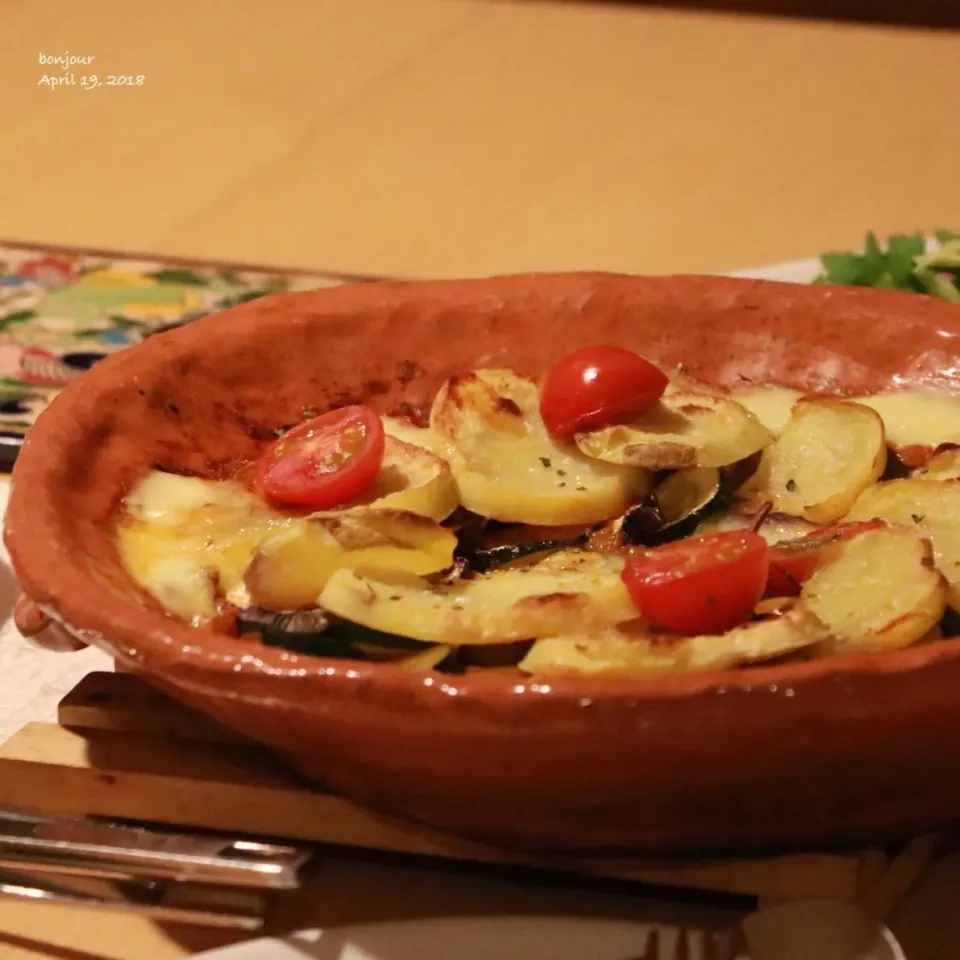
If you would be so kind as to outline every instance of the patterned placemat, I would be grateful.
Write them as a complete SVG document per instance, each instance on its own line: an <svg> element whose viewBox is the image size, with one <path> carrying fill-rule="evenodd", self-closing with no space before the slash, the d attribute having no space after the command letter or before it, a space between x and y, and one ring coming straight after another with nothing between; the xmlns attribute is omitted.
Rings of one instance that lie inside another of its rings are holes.
<svg viewBox="0 0 960 960"><path fill-rule="evenodd" d="M310 289L377 278L316 271L286 270L245 264L190 261L96 250L33 245L0 240L0 469L10 468L28 427L67 383L107 356L159 332L225 308L275 292Z"/></svg>

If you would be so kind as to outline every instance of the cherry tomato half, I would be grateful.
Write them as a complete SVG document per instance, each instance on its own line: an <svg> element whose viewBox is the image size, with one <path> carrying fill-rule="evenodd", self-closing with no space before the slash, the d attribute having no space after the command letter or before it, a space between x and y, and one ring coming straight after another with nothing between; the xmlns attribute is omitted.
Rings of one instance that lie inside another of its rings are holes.
<svg viewBox="0 0 960 960"><path fill-rule="evenodd" d="M765 594L769 597L799 596L801 585L808 580L829 554L829 548L838 543L851 539L864 532L885 527L885 522L881 520L870 520L835 524L812 531L800 538L775 545L770 553L770 572Z"/></svg>
<svg viewBox="0 0 960 960"><path fill-rule="evenodd" d="M546 374L541 387L540 412L549 434L559 441L570 441L577 432L606 426L622 417L641 413L656 403L668 385L668 378L660 369L630 350L614 346L588 346L567 355Z"/></svg>
<svg viewBox="0 0 960 960"><path fill-rule="evenodd" d="M679 540L628 558L621 577L640 613L653 625L673 633L689 635L722 633L746 621L761 598L768 579L769 547L759 534L747 531L728 531L701 537Z"/></svg>
<svg viewBox="0 0 960 960"><path fill-rule="evenodd" d="M257 467L257 485L268 499L285 504L325 509L343 505L365 491L374 481L382 464L385 446L385 435L379 415L365 406L355 405L335 410L302 423L285 434L263 455Z"/></svg>

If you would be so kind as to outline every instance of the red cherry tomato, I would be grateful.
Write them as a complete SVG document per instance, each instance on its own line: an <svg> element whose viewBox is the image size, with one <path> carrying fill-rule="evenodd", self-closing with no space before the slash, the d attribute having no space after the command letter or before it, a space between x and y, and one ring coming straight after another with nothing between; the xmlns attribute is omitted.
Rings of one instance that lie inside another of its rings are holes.
<svg viewBox="0 0 960 960"><path fill-rule="evenodd" d="M374 481L382 464L385 446L385 435L380 417L372 410L360 404L329 412L302 423L284 435L264 454L257 466L257 485L268 499L284 504L325 509L343 505L365 491Z"/></svg>
<svg viewBox="0 0 960 960"><path fill-rule="evenodd" d="M853 538L864 532L887 526L883 520L870 520L835 524L812 531L800 538L776 545L772 548L770 558L770 574L765 593L768 597L799 596L801 585L808 580L829 555L829 548L836 544Z"/></svg>
<svg viewBox="0 0 960 960"><path fill-rule="evenodd" d="M551 436L560 441L570 441L577 432L606 426L620 418L641 413L655 404L663 394L668 384L668 377L655 366L632 351L617 346L588 346L570 353L547 373L542 383L540 405L541 416Z"/></svg>
<svg viewBox="0 0 960 960"><path fill-rule="evenodd" d="M763 595L769 572L769 548L765 540L753 531L725 531L702 537L679 540L628 558L622 577L634 603L643 616L655 626L673 633L689 635L722 633L746 621Z"/></svg>

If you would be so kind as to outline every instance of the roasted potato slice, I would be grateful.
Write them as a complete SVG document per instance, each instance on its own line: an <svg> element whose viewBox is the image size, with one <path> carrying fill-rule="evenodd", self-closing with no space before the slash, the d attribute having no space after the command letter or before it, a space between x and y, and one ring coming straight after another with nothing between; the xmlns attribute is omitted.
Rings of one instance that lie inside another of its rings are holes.
<svg viewBox="0 0 960 960"><path fill-rule="evenodd" d="M409 512L374 509L357 509L342 513L317 514L306 520L301 520L260 545L243 577L253 604L272 610L290 610L313 606L330 578L337 569L365 564L380 566L411 574L426 574L444 569L452 564L457 541L455 533L431 520Z"/></svg>
<svg viewBox="0 0 960 960"><path fill-rule="evenodd" d="M723 467L746 458L772 443L773 437L760 422L742 406L730 398L692 391L676 391L665 394L657 405L629 422L578 434L575 442L583 453L600 461L655 470L695 467Z"/></svg>
<svg viewBox="0 0 960 960"><path fill-rule="evenodd" d="M462 506L489 519L538 525L568 525L597 523L621 515L629 505L647 493L652 482L649 472L637 468L604 464L583 455L574 446L555 443L547 433L539 413L539 394L535 382L506 370L484 370L450 380L441 388L431 411L431 427L445 444L444 453L451 468Z"/></svg>
<svg viewBox="0 0 960 960"><path fill-rule="evenodd" d="M422 448L438 456L443 457L444 444L440 437L429 427L419 427L407 418L386 416L381 418L385 433L388 438L392 437L407 444Z"/></svg>
<svg viewBox="0 0 960 960"><path fill-rule="evenodd" d="M797 402L779 440L764 452L758 471L744 487L744 492L758 501L769 500L776 511L804 518L818 524L832 523L842 518L851 508L859 495L882 475L886 462L886 450L883 424L878 414L871 409L846 401L830 399L805 399Z"/></svg>
<svg viewBox="0 0 960 960"><path fill-rule="evenodd" d="M458 507L457 491L448 463L425 448L388 436L386 440L384 457L379 473L373 484L351 508L371 506L379 510L394 510L412 513L441 522Z"/></svg>
<svg viewBox="0 0 960 960"><path fill-rule="evenodd" d="M863 492L851 509L846 519L851 520L881 519L911 527L921 536L930 539L935 564L948 583L948 600L953 609L960 610L960 483L921 478L888 481L874 485Z"/></svg>
<svg viewBox="0 0 960 960"><path fill-rule="evenodd" d="M451 646L513 642L556 633L574 623L589 631L637 616L619 575L624 562L619 556L567 551L537 563L498 571L474 579L458 581L450 585L432 585L422 579L392 570L340 570L331 577L319 598L321 607L347 620L375 629L427 642L445 643Z"/></svg>
<svg viewBox="0 0 960 960"><path fill-rule="evenodd" d="M960 448L947 448L933 454L925 464L913 471L912 476L916 478L922 478L941 481L950 481L960 479Z"/></svg>
<svg viewBox="0 0 960 960"><path fill-rule="evenodd" d="M903 391L847 398L852 402L871 408L882 418L887 442L896 447L927 446L932 448L944 443L953 442L960 443L960 398L940 392L926 391ZM731 390L731 396L749 410L775 435L780 436L789 418L794 404L804 396L798 391L776 387L751 386Z"/></svg>
<svg viewBox="0 0 960 960"><path fill-rule="evenodd" d="M935 627L944 613L946 592L942 577L933 567L930 544L912 531L901 526L865 532L832 548L830 558L802 587L799 606L811 611L823 623L831 637L819 649L825 653L889 650L908 646L919 641Z"/></svg>
<svg viewBox="0 0 960 960"><path fill-rule="evenodd" d="M636 620L593 633L570 634L538 640L519 664L519 670L532 675L603 675L627 677L724 669L779 658L822 643L829 636L820 621L808 610L794 608L780 616L747 623L722 635L693 637L650 635L647 625Z"/></svg>

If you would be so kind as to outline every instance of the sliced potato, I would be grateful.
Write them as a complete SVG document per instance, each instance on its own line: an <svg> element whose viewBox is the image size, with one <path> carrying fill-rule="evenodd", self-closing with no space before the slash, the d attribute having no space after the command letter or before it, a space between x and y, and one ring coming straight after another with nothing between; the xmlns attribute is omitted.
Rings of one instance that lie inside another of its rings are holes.
<svg viewBox="0 0 960 960"><path fill-rule="evenodd" d="M425 448L388 436L386 442L383 462L377 478L355 506L362 509L367 506L380 510L395 510L409 512L441 522L458 507L457 491L448 463Z"/></svg>
<svg viewBox="0 0 960 960"><path fill-rule="evenodd" d="M960 442L960 398L940 392L912 390L849 398L853 402L872 408L883 420L887 442L895 446L927 446L934 447L946 442ZM793 406L803 396L798 391L775 387L758 387L750 386L731 391L731 396L748 409L775 435L779 435L785 426Z"/></svg>
<svg viewBox="0 0 960 960"><path fill-rule="evenodd" d="M798 390L776 387L750 386L731 391L731 397L756 417L771 434L779 436L789 420L794 404L803 396Z"/></svg>
<svg viewBox="0 0 960 960"><path fill-rule="evenodd" d="M834 547L829 560L815 572L802 588L800 606L812 611L828 630L831 638L820 647L822 652L870 651L896 649L918 642L938 623L944 612L946 592L942 577L933 567L930 544L907 528L892 527L867 531Z"/></svg>
<svg viewBox="0 0 960 960"><path fill-rule="evenodd" d="M777 617L747 623L722 635L687 637L649 635L649 628L640 621L633 621L592 633L570 634L538 640L518 666L521 671L535 675L585 674L619 676L637 676L723 669L779 658L822 643L828 635L817 618L807 610L795 608Z"/></svg>
<svg viewBox="0 0 960 960"><path fill-rule="evenodd" d="M732 399L699 392L677 391L666 394L656 406L628 422L576 435L576 443L580 450L589 456L608 463L637 466L652 470L673 469L689 467L722 467L747 458L772 442L773 437L759 421L743 407Z"/></svg>
<svg viewBox="0 0 960 960"><path fill-rule="evenodd" d="M338 569L365 564L394 569L412 574L425 574L442 570L451 565L457 541L454 532L428 519L408 512L368 509L318 515L298 521L277 535L264 541L253 557L243 577L252 603L271 610L290 610L313 606L333 573Z"/></svg>
<svg viewBox="0 0 960 960"><path fill-rule="evenodd" d="M624 562L619 556L563 551L535 564L498 571L475 579L458 581L450 585L431 585L422 579L392 570L340 570L333 574L319 598L320 606L336 615L370 628L423 641L452 645L503 643L555 634L574 623L589 631L637 616L619 575Z"/></svg>
<svg viewBox="0 0 960 960"><path fill-rule="evenodd" d="M929 539L932 545L935 564L948 583L948 600L953 609L960 610L960 484L921 478L896 480L877 484L864 491L851 509L846 519L851 520L881 519L911 527L921 536Z"/></svg>
<svg viewBox="0 0 960 960"><path fill-rule="evenodd" d="M848 512L859 495L882 475L886 462L886 449L882 420L873 410L847 401L828 399L806 399L798 401L778 441L764 452L758 471L743 489L757 500L769 500L776 511L802 517L820 525L835 522Z"/></svg>
<svg viewBox="0 0 960 960"><path fill-rule="evenodd" d="M419 427L410 420L402 417L382 417L382 422L386 436L427 450L435 455L443 457L444 444L440 437L429 427Z"/></svg>
<svg viewBox="0 0 960 960"><path fill-rule="evenodd" d="M960 448L949 448L934 454L923 466L913 471L912 476L916 478L923 478L942 481L955 480L960 479Z"/></svg>
<svg viewBox="0 0 960 960"><path fill-rule="evenodd" d="M588 458L571 445L559 445L548 436L539 413L539 393L534 381L505 370L484 370L448 381L438 394L431 412L431 427L446 445L444 453L451 468L462 506L489 519L538 525L568 525L597 523L621 515L627 507L649 491L651 480L649 472L632 467L614 466Z"/></svg>

